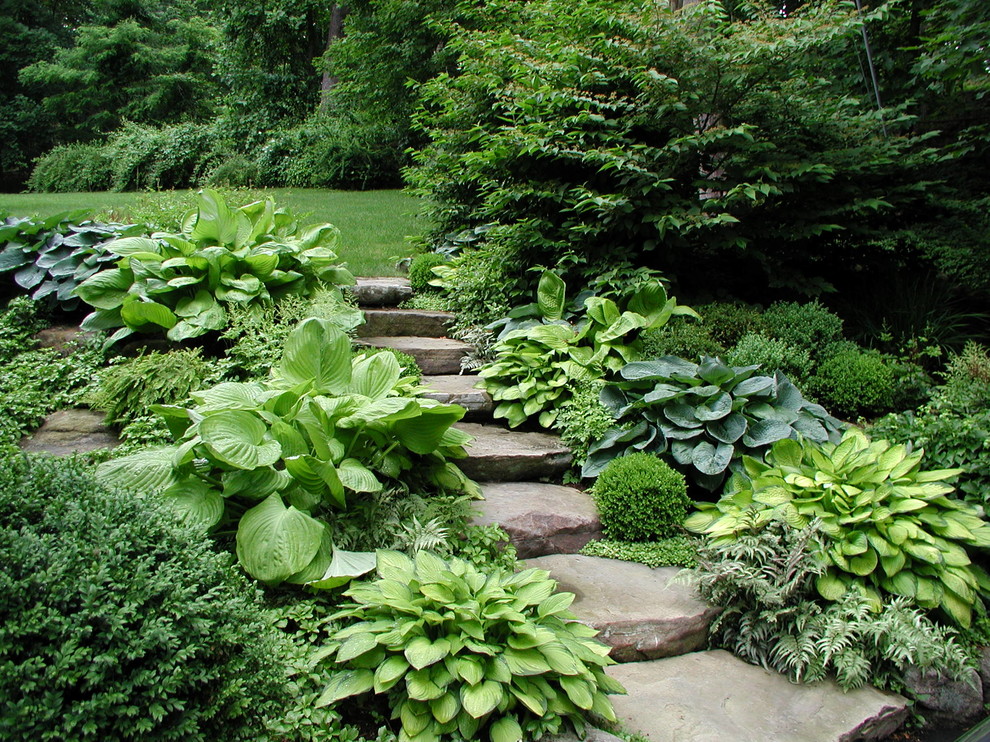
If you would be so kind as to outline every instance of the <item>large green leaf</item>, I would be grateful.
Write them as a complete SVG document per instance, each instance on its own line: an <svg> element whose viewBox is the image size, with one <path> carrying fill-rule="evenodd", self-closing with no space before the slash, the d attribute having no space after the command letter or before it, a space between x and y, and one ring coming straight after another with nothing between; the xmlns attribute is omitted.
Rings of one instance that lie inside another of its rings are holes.
<svg viewBox="0 0 990 742"><path fill-rule="evenodd" d="M345 584L355 578L365 574L375 569L377 561L375 552L359 552L339 550L334 546L332 561L321 578L305 583L309 586L318 589L333 589Z"/></svg>
<svg viewBox="0 0 990 742"><path fill-rule="evenodd" d="M393 426L393 432L396 438L406 447L413 452L423 455L433 453L437 448L446 430L454 423L461 419L465 413L464 408L457 405L436 405L438 406L424 408L419 416L396 421Z"/></svg>
<svg viewBox="0 0 990 742"><path fill-rule="evenodd" d="M297 384L312 381L315 393L345 394L351 381L352 364L349 338L331 322L317 318L308 318L294 329L287 340L280 368L280 375L290 383Z"/></svg>
<svg viewBox="0 0 990 742"><path fill-rule="evenodd" d="M86 303L98 309L111 310L121 307L133 282L133 276L130 271L126 271L119 269L111 269L96 273L77 287L75 293Z"/></svg>
<svg viewBox="0 0 990 742"><path fill-rule="evenodd" d="M273 465L281 456L281 447L277 441L266 435L267 427L256 415L244 410L228 410L207 416L199 423L198 432L204 443L213 455L222 462L239 469L252 469Z"/></svg>
<svg viewBox="0 0 990 742"><path fill-rule="evenodd" d="M398 361L394 354L386 352L376 354L353 363L350 392L375 399L383 397L392 390L401 375L401 369Z"/></svg>
<svg viewBox="0 0 990 742"><path fill-rule="evenodd" d="M173 465L174 447L146 449L135 454L101 463L97 469L97 476L116 486L145 495L165 489L175 483L176 477Z"/></svg>
<svg viewBox="0 0 990 742"><path fill-rule="evenodd" d="M546 320L560 320L563 316L565 305L566 285L560 277L551 271L545 271L542 275L538 285L537 294L537 301L540 313Z"/></svg>
<svg viewBox="0 0 990 742"><path fill-rule="evenodd" d="M711 475L720 475L729 467L734 449L732 445L721 443L715 446L708 442L701 442L694 449L692 453L692 462L695 467L704 474Z"/></svg>
<svg viewBox="0 0 990 742"><path fill-rule="evenodd" d="M162 491L162 496L177 512L183 522L209 529L218 524L224 514L224 500L220 494L201 480L193 477L186 477Z"/></svg>
<svg viewBox="0 0 990 742"><path fill-rule="evenodd" d="M123 302L121 309L121 318L128 327L136 329L148 324L154 324L168 329L174 327L178 319L171 309L162 304L151 301L141 301L134 298Z"/></svg>
<svg viewBox="0 0 990 742"><path fill-rule="evenodd" d="M278 494L273 494L261 503L247 511L241 518L236 535L236 548L239 561L250 575L268 584L278 584L307 566L318 553L325 525L290 506L286 508Z"/></svg>

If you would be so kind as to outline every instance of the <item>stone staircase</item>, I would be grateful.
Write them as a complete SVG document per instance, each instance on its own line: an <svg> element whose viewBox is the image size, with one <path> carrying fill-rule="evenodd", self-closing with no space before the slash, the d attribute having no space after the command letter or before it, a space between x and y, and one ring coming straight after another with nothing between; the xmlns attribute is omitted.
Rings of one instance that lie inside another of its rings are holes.
<svg viewBox="0 0 990 742"><path fill-rule="evenodd" d="M546 483L547 479L558 479L571 463L570 452L551 434L512 431L491 422L492 400L475 388L473 377L457 375L468 345L443 337L453 317L444 313L391 309L412 293L403 279L359 279L353 291L367 318L359 342L378 347L395 347L414 357L421 366L430 398L466 406L469 420L456 426L475 437L460 467L481 485L484 497L476 524L498 523L506 530L526 565L548 570L563 590L576 594L572 609L579 619L597 629L617 663L608 672L625 686L629 695L613 697L613 704L625 727L657 742L815 742L883 739L897 729L907 715L905 699L867 687L844 693L834 684L794 685L778 674L750 665L722 650L704 651L709 624L718 612L700 600L686 583L674 580L677 568L652 569L644 565L575 554L587 541L601 536L601 527L592 498L575 488Z"/></svg>

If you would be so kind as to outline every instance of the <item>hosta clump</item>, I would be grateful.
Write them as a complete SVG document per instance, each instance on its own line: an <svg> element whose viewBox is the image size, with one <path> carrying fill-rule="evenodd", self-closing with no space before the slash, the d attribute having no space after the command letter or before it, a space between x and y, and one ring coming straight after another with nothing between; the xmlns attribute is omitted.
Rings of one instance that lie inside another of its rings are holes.
<svg viewBox="0 0 990 742"><path fill-rule="evenodd" d="M718 503L698 503L699 511L684 521L688 530L709 535L719 543L733 540L753 521L758 525L779 516L796 528L804 528L813 519L820 519L827 570L815 580L820 595L836 601L854 587L879 606L881 593L905 596L925 608L941 607L956 623L966 626L970 624L972 608L981 595L990 595L990 577L972 561L973 550L990 548L990 527L977 508L952 497L953 488L944 481L958 474L958 470L921 470L923 451L910 452L907 447L882 440L871 441L859 430L849 430L838 444L788 440L777 441L763 462L749 457L744 460L745 473L734 476Z"/></svg>
<svg viewBox="0 0 990 742"><path fill-rule="evenodd" d="M731 465L745 455L759 456L778 440L800 436L819 443L837 437L839 423L820 406L809 402L783 374L757 375L758 366L732 367L715 358L703 357L698 365L671 355L652 361L630 363L621 370L621 380L607 385L600 397L618 421L591 449L582 474L587 477L598 475L612 458L639 450L660 455L684 469L696 483L712 492L724 482Z"/></svg>
<svg viewBox="0 0 990 742"><path fill-rule="evenodd" d="M556 584L545 570L531 569L512 574L496 570L482 571L462 559L443 560L427 552L420 552L414 560L398 552L378 552L378 580L350 588L345 594L354 601L335 617L359 621L337 633L320 655L335 660L337 669L319 703L327 704L370 691L386 695L394 717L401 721L400 740L489 739L493 742L515 742L558 732L566 718L581 732L585 713L592 713L614 722L615 716L607 694L625 692L620 685L605 674L609 648L591 638L598 632L574 620L568 608L575 596L569 593L554 594Z"/></svg>
<svg viewBox="0 0 990 742"><path fill-rule="evenodd" d="M512 428L538 414L541 427L551 427L556 420L558 407L568 400L576 383L593 381L615 372L640 356L638 332L661 327L674 315L696 315L690 308L676 305L658 279L642 283L628 299L624 310L612 299L589 295L582 302L583 312L574 324L564 319L567 308L565 283L555 274L546 271L539 282L537 303L514 310L504 321L489 327L504 326L499 342L493 349L497 359L478 371L486 390L497 403L494 417L507 419Z"/></svg>
<svg viewBox="0 0 990 742"><path fill-rule="evenodd" d="M329 223L300 227L294 217L269 200L231 209L217 192L204 190L199 196L197 210L186 216L181 233L156 233L149 237L130 237L110 243L106 248L118 258L116 267L91 276L76 289L76 294L95 309L83 322L84 330L118 329L111 338L115 341L136 331L167 331L167 338L179 342L226 326L225 304L263 306L284 295L296 293L306 294L321 284L352 284L355 279L340 263L334 250L339 240L339 230Z"/></svg>
<svg viewBox="0 0 990 742"><path fill-rule="evenodd" d="M471 437L450 427L465 414L461 407L400 394L407 384L393 354L352 355L349 338L329 321L312 318L301 323L288 337L280 368L267 382L228 382L191 394L193 408L158 405L152 408L164 416L178 441L175 446L150 450L104 463L98 471L107 482L145 494L159 492L186 520L214 530L236 530L237 554L243 569L261 581L274 584L286 581L330 588L342 583L343 558L335 559L331 530L320 513L347 509L351 501L395 485L419 492L476 493L476 488L449 459L464 457L463 446Z"/></svg>

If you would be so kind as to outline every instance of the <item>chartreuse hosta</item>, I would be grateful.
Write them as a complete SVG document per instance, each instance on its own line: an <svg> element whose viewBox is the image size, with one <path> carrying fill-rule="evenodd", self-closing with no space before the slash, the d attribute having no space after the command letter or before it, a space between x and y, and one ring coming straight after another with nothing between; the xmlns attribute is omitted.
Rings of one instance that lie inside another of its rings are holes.
<svg viewBox="0 0 990 742"><path fill-rule="evenodd" d="M590 295L583 299L583 314L574 325L563 317L567 309L566 286L560 277L548 270L539 281L536 304L521 307L490 328L503 327L499 342L493 349L497 358L478 371L485 388L497 403L494 416L506 419L513 428L538 413L540 426L551 427L556 419L558 407L570 396L575 382L597 379L619 370L627 363L640 357L639 332L664 326L674 314L699 317L691 308L677 305L675 298L669 298L659 279L641 283L628 299L624 311L611 299Z"/></svg>
<svg viewBox="0 0 990 742"><path fill-rule="evenodd" d="M721 541L734 539L743 529L781 516L794 527L802 528L818 517L826 543L824 554L829 569L816 580L819 593L828 600L838 600L851 588L858 588L879 605L881 592L905 596L928 608L940 607L958 624L969 626L972 608L980 595L990 596L990 577L972 561L970 550L990 548L990 526L977 508L952 497L953 487L944 482L960 473L955 469L923 471L921 465L923 453L883 440L870 441L860 430L847 431L838 444L784 439L774 444L764 463L748 456L743 459L745 474L733 475L723 496L717 503L697 503L699 510L684 522L688 529Z"/></svg>
<svg viewBox="0 0 990 742"><path fill-rule="evenodd" d="M339 241L339 230L329 223L300 227L295 218L269 200L231 209L217 192L206 190L199 194L197 209L186 216L182 233L156 233L148 237L128 237L109 243L105 250L119 257L115 268L98 272L78 286L75 293L96 310L86 317L82 326L89 331L119 328L111 338L112 342L137 331L166 331L169 339L180 342L226 326L225 303L248 305L269 303L287 293L306 293L317 284L353 285L355 279L340 263L335 249Z"/></svg>
<svg viewBox="0 0 990 742"><path fill-rule="evenodd" d="M301 323L288 337L280 367L267 382L225 383L192 395L195 407L155 406L164 417L178 441L175 446L149 450L103 464L98 473L111 483L143 493L157 492L172 504L183 519L213 530L236 528L237 557L247 573L271 585L286 581L330 588L374 566L373 555L364 555L360 572L348 569L340 552L335 560L330 531L320 516L330 508L345 509L353 498L383 490L387 483L401 482L418 491L477 492L477 488L450 459L460 458L470 437L450 427L465 414L462 407L402 394L407 391L394 355L352 356L349 338L329 321L312 318Z"/></svg>
<svg viewBox="0 0 990 742"><path fill-rule="evenodd" d="M317 705L324 705L371 691L386 695L394 718L401 720L400 742L489 739L493 742L517 742L559 732L565 719L583 733L583 715L593 714L615 722L614 710L606 694L626 692L606 672L609 648L592 638L598 632L578 622L568 609L575 595L555 592L556 584L545 570L529 569L513 574L494 569L483 573L464 559L443 560L428 552L419 552L413 560L398 551L379 551L377 580L351 587L345 594L354 602L334 616L353 623L335 634L317 657L333 659L335 672Z"/></svg>

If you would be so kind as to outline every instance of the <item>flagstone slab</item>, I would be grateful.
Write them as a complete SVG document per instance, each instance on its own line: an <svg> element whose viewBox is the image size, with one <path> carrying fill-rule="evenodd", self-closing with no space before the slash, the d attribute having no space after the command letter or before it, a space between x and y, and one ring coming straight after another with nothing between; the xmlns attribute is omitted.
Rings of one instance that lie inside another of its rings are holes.
<svg viewBox="0 0 990 742"><path fill-rule="evenodd" d="M454 320L454 314L446 312L410 309L380 308L364 310L365 323L359 326L356 331L358 337L404 336L445 337Z"/></svg>
<svg viewBox="0 0 990 742"><path fill-rule="evenodd" d="M356 344L382 348L387 347L402 351L413 357L425 375L446 375L457 374L461 368L461 358L467 356L471 349L470 345L460 341L444 338L412 336L366 337L357 339Z"/></svg>
<svg viewBox="0 0 990 742"><path fill-rule="evenodd" d="M20 447L27 452L38 453L42 452L62 456L113 447L119 444L119 440L104 423L105 413L84 409L71 409L54 412L47 417L40 428L31 436L21 440Z"/></svg>
<svg viewBox="0 0 990 742"><path fill-rule="evenodd" d="M457 461L458 466L471 478L477 481L516 481L537 480L561 475L570 465L572 458L570 450L560 442L559 438L545 433L512 431L495 425L485 425L477 423L457 423L455 427L473 436L475 440L466 447L468 457Z"/></svg>
<svg viewBox="0 0 990 742"><path fill-rule="evenodd" d="M490 418L494 405L491 397L485 390L475 387L479 380L478 376L451 374L442 375L424 376L421 381L423 387L428 389L422 396L445 403L462 405L467 411L465 418L469 419L486 417Z"/></svg>
<svg viewBox="0 0 990 742"><path fill-rule="evenodd" d="M359 306L366 307L395 306L412 297L413 292L408 279L400 277L362 277L356 279L356 285L344 287L354 298Z"/></svg>

